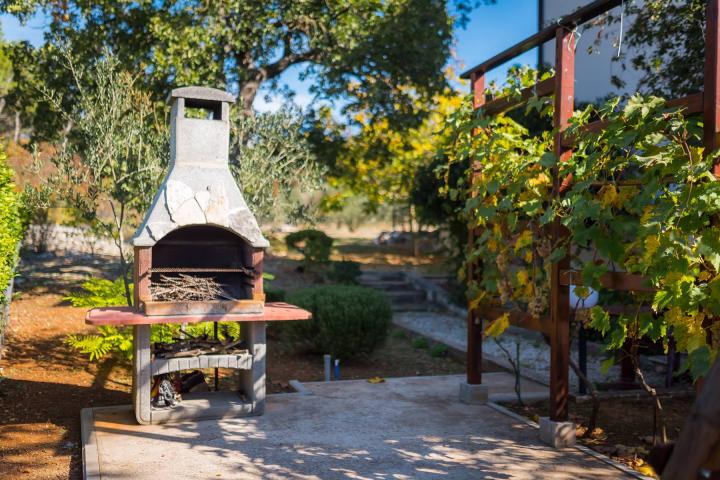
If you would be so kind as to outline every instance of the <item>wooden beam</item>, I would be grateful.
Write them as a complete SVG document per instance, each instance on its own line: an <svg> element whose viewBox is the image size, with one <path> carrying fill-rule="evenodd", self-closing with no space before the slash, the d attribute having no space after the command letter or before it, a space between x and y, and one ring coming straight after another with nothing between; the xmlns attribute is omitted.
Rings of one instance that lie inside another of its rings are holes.
<svg viewBox="0 0 720 480"><path fill-rule="evenodd" d="M607 272L601 276L600 282L603 287L614 290L621 291L656 292L655 288L651 286L648 278L642 275L623 272ZM561 285L583 285L583 281L581 272L567 269L560 272L560 281Z"/></svg>
<svg viewBox="0 0 720 480"><path fill-rule="evenodd" d="M467 383L473 385L482 384L482 319L477 315L477 311L472 307L469 298L467 312L467 352L466 369ZM473 96L473 106L476 110L483 107L485 100L485 79L484 74L477 72L472 75L471 85ZM480 263L468 264L467 275L468 282L472 282L482 269ZM473 158L469 181L471 190L473 184L479 176L481 165ZM468 255L474 250L475 238L475 226L471 223L468 227Z"/></svg>
<svg viewBox="0 0 720 480"><path fill-rule="evenodd" d="M489 322L493 321L504 314L508 312L511 325L538 332L548 335L552 332L550 317L546 315L539 318L535 318L531 315L525 312L514 310L505 309L500 307L485 307L477 314L484 320Z"/></svg>
<svg viewBox="0 0 720 480"><path fill-rule="evenodd" d="M718 134L720 126L720 64L718 55L720 50L720 31L719 27L720 5L719 0L708 0L706 12L706 46L704 76L704 144L707 155L718 148ZM716 177L720 177L720 164L716 163L712 171Z"/></svg>
<svg viewBox="0 0 720 480"><path fill-rule="evenodd" d="M571 259L567 256L551 265L550 317L551 322L550 403L550 419L554 421L568 421L569 374L569 324L570 320L569 287L560 283L560 272L569 269ZM554 143L555 153L561 162L567 161L573 152L563 146L562 140L574 108L575 34L566 28L560 26L556 31L555 101L554 126L557 131ZM551 235L553 244L557 244L567 237L567 231L557 218L551 226ZM553 173L553 194L556 198L560 196L562 185L571 179L561 179L557 167Z"/></svg>
<svg viewBox="0 0 720 480"><path fill-rule="evenodd" d="M469 69L461 74L461 78L469 79L474 73L479 72L483 74L492 69L516 57L529 50L555 38L556 29L560 26L565 27L573 27L584 23L620 5L623 0L597 0L571 13L560 18L550 26L543 29L493 57Z"/></svg>
<svg viewBox="0 0 720 480"><path fill-rule="evenodd" d="M679 98L670 100L666 104L668 108L681 108L685 116L704 112L704 94L700 92ZM596 133L601 131L607 126L608 122L604 120L599 120L587 124L582 128L583 132L592 132ZM576 138L566 134L563 138L563 146L568 147L572 147L576 142Z"/></svg>
<svg viewBox="0 0 720 480"><path fill-rule="evenodd" d="M521 105L534 96L543 97L553 95L555 84L554 76L539 82L535 85L522 90L519 96L505 96L497 98L486 103L483 108L483 112L487 115L493 115L505 112Z"/></svg>

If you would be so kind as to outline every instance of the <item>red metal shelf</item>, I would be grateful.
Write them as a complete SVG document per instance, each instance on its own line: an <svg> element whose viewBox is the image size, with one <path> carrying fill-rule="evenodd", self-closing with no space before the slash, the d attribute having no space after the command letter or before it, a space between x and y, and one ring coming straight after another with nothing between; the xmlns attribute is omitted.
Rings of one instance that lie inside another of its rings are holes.
<svg viewBox="0 0 720 480"><path fill-rule="evenodd" d="M275 321L307 320L311 318L311 313L296 306L281 302L266 303L262 314L224 314L153 316L148 316L130 307L108 307L91 309L87 314L85 320L86 324L98 326L103 325L121 326L169 323L196 323L208 321L264 322Z"/></svg>

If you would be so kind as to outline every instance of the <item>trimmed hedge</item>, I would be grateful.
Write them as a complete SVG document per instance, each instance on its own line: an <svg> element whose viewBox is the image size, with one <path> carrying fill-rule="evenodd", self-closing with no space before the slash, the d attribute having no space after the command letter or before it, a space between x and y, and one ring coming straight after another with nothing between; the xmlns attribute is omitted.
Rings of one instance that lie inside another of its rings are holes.
<svg viewBox="0 0 720 480"><path fill-rule="evenodd" d="M14 273L18 243L22 240L23 231L21 195L16 191L15 185L12 180L13 172L7 163L7 158L4 149L0 149L0 305L8 303L9 299L4 298L5 292Z"/></svg>
<svg viewBox="0 0 720 480"><path fill-rule="evenodd" d="M304 262L306 266L319 263L327 263L329 260L334 240L323 232L315 229L307 229L291 233L287 235L285 240L288 249L300 252L304 257Z"/></svg>
<svg viewBox="0 0 720 480"><path fill-rule="evenodd" d="M373 289L358 286L331 285L313 287L293 292L288 295L288 301L312 312L313 317L310 321L289 322L288 331L291 338L308 346L315 353L329 353L334 357L347 358L359 354L370 353L384 342L390 326L392 313L389 301L384 294Z"/></svg>

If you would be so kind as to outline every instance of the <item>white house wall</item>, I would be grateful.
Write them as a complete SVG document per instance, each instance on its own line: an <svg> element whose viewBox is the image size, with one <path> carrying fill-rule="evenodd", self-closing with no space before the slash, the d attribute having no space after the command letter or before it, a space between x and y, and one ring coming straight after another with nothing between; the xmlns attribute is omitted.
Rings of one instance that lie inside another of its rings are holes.
<svg viewBox="0 0 720 480"><path fill-rule="evenodd" d="M617 54L617 41L620 36L620 29L617 23L606 29L599 47L593 49L593 53L589 54L588 49L595 41L599 32L599 27L590 27L586 24L579 29L581 36L578 42L575 69L576 82L575 87L576 102L590 102L608 95L615 95L634 92L641 74L630 66L624 70L621 63L613 60ZM592 0L539 0L543 6L540 10L543 14L540 21L544 26L551 25L554 20L592 2ZM554 42L548 42L542 46L542 59L545 64L554 65L555 53L555 47ZM616 88L611 82L613 74L625 81L626 85L621 89ZM625 17L624 21L625 29L634 19ZM617 7L611 11L615 15L619 15L622 7ZM622 50L629 58L627 45L622 45Z"/></svg>

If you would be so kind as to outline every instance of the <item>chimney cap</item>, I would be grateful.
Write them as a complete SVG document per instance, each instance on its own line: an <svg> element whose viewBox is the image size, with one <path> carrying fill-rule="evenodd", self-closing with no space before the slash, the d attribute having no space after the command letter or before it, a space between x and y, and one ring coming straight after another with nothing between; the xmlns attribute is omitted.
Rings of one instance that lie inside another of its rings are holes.
<svg viewBox="0 0 720 480"><path fill-rule="evenodd" d="M194 86L190 86L173 89L168 98L168 103L170 103L176 98L182 98L194 100L214 101L219 102L234 103L236 99L235 96L225 91L213 88Z"/></svg>

